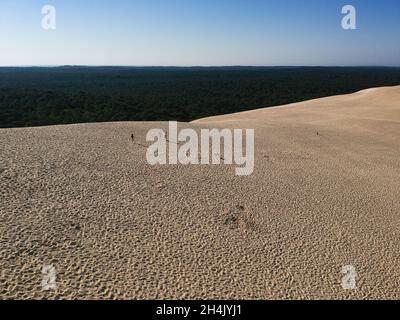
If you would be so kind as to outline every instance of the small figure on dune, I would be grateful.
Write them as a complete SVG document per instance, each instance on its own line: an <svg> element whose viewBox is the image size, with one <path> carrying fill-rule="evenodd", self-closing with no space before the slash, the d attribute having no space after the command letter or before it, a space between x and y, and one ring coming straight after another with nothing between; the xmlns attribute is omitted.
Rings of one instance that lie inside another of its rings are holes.
<svg viewBox="0 0 400 320"><path fill-rule="evenodd" d="M131 134L131 138L133 142L135 141L134 134Z"/></svg>

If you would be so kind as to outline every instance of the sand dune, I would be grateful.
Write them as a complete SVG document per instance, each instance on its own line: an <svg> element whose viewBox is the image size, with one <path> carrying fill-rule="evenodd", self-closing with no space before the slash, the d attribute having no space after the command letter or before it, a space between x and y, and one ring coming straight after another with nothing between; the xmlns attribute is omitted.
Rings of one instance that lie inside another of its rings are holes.
<svg viewBox="0 0 400 320"><path fill-rule="evenodd" d="M283 106L203 119L190 123L181 123L180 127L255 128L255 173L248 177L234 176L231 166L149 166L146 161L146 134L149 129L167 127L167 123L108 123L0 130L0 299L55 298L122 299L179 298L242 299L400 298L400 86L366 90L353 94L326 98ZM57 269L57 290L42 291L42 266L51 264ZM341 267L352 264L357 270L357 290L343 290ZM132 142L131 133L137 138Z"/></svg>

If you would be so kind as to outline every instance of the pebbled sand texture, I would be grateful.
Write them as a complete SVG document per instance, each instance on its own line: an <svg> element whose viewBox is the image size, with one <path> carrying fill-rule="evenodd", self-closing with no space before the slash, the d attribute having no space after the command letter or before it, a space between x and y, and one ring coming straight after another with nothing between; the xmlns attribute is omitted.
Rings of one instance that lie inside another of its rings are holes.
<svg viewBox="0 0 400 320"><path fill-rule="evenodd" d="M255 170L251 177L234 176L234 166L149 166L146 161L146 132L153 128L167 128L167 123L106 123L0 130L0 299L7 299L241 299L400 299L400 90L400 86L367 90L348 95L331 97L284 106L204 119L190 123L180 123L178 128L255 128ZM56 268L57 289L42 291L42 266L51 264ZM353 265L357 272L357 290L344 290L341 285L344 265Z"/></svg>

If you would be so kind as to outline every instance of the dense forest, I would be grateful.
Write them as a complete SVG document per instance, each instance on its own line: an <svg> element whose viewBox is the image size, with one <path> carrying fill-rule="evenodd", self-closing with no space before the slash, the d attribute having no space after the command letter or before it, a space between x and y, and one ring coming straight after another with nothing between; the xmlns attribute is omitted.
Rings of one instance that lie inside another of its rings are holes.
<svg viewBox="0 0 400 320"><path fill-rule="evenodd" d="M171 120L188 121L202 117L284 104L332 95L349 93L370 87L400 85L400 68L389 68L355 67L351 68L325 67L257 67L192 68L164 67L78 67L67 66L50 68L0 68L0 127L18 127L90 122Z"/></svg>

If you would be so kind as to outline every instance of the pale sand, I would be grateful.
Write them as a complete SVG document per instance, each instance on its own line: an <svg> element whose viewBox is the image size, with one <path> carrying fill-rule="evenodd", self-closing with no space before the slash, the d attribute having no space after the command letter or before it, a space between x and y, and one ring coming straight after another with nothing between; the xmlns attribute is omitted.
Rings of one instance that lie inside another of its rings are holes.
<svg viewBox="0 0 400 320"><path fill-rule="evenodd" d="M194 298L239 299L400 298L400 87L368 90L349 95L325 98L286 106L205 119L179 127L203 127L256 128L256 159L254 175L247 177L236 177L232 166L149 166L146 161L145 134L151 128L166 127L166 123L108 123L0 130L0 298L86 298L105 299ZM43 264L53 264L57 270L57 290L44 292L41 287ZM357 291L343 291L341 267L352 264L358 270ZM135 133L136 143L131 142L131 133Z"/></svg>

